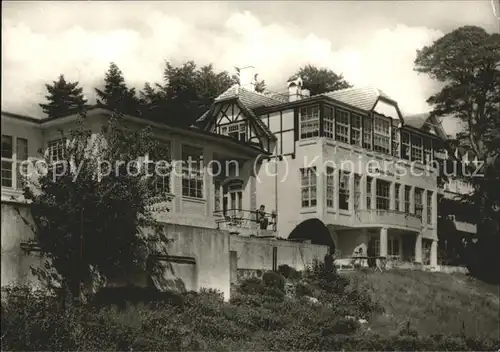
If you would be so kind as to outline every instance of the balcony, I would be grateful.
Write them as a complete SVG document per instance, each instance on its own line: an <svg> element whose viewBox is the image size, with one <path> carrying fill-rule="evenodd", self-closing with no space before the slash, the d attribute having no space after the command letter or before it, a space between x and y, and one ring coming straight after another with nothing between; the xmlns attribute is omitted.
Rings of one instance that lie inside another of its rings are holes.
<svg viewBox="0 0 500 352"><path fill-rule="evenodd" d="M273 213L263 213L263 215L259 215L258 211L254 211L238 209L230 209L226 210L220 210L213 213L218 229L228 230L231 234L236 234L244 236L275 237L276 235L277 216ZM258 218L263 216L268 220L267 228L261 230Z"/></svg>
<svg viewBox="0 0 500 352"><path fill-rule="evenodd" d="M358 210L355 214L355 223L364 226L370 225L375 226L385 226L412 230L420 232L422 228L422 219L414 214L411 214L394 210L389 210L372 209L368 210Z"/></svg>

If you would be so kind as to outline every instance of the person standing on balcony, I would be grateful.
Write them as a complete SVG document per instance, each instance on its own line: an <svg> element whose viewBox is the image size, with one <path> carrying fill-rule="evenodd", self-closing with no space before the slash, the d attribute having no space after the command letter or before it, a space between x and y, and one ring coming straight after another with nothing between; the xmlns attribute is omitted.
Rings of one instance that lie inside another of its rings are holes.
<svg viewBox="0 0 500 352"><path fill-rule="evenodd" d="M258 211L257 212L257 221L260 225L260 229L262 230L266 230L268 226L268 218L267 218L264 205L261 205Z"/></svg>

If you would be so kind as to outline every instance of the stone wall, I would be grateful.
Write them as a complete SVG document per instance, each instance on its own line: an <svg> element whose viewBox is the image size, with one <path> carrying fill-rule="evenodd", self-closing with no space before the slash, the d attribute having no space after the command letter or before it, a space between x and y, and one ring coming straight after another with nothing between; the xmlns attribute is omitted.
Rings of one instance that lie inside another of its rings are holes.
<svg viewBox="0 0 500 352"><path fill-rule="evenodd" d="M227 300L230 295L230 283L238 280L244 272L240 269L248 269L265 272L286 263L297 270L303 270L317 258L322 260L329 249L325 246L271 239L231 235L226 231L208 228L174 224L165 224L164 229L165 233L170 240L167 244L157 244L159 262L163 264L163 274L153 278L153 282L161 289L173 289L183 291L198 290L202 288L212 288L220 290ZM13 284L36 283L36 278L31 275L30 267L43 264L43 258L35 253L27 254L21 250L21 243L33 238L32 230L23 220L29 221L29 208L25 206L2 203L2 285ZM146 287L151 281L145 272L139 273L128 273L125 277L108 279L108 285L119 286L132 284Z"/></svg>

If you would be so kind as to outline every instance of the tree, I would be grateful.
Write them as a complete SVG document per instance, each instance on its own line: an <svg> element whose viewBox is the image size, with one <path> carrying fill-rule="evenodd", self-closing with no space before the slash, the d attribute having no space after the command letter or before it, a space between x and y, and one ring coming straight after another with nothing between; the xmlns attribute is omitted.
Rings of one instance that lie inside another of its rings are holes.
<svg viewBox="0 0 500 352"><path fill-rule="evenodd" d="M138 115L140 111L140 101L134 88L128 88L126 84L122 72L116 64L112 62L105 76L104 84L104 90L94 88L98 97L98 104L111 109L114 110L133 115Z"/></svg>
<svg viewBox="0 0 500 352"><path fill-rule="evenodd" d="M500 228L500 157L500 72L499 68L500 58L500 34L488 34L483 28L472 26L463 26L445 35L432 44L418 51L415 63L415 70L420 73L425 73L442 84L442 89L430 97L427 101L433 108L432 114L437 117L456 116L464 123L465 131L458 134L455 145L477 157L479 163L464 161L468 169L464 177L474 188L472 194L464 195L463 201L474 204L479 212L481 221L479 229L481 233L479 243L486 250L497 247L489 243L492 234L498 243ZM484 251L480 261L498 270L498 260L495 252L493 262L484 259L489 255ZM475 177L471 172L484 162L481 169L482 177Z"/></svg>
<svg viewBox="0 0 500 352"><path fill-rule="evenodd" d="M70 115L71 114L80 112L87 107L87 100L82 93L83 89L79 86L78 88L79 82L67 82L61 73L57 81L53 81L52 85L46 84L46 88L49 94L45 97L49 102L45 104L39 104L45 114L47 114L49 118L56 118Z"/></svg>
<svg viewBox="0 0 500 352"><path fill-rule="evenodd" d="M225 71L219 72L215 72L213 66L209 65L198 67L193 61L189 61L180 66L174 66L166 60L164 74L164 84L156 84L153 86L147 82L144 88L140 93L144 115L152 119L156 119L177 126L185 127L192 125L199 116L209 109L214 99L225 91L232 85L236 83L236 77L232 77Z"/></svg>
<svg viewBox="0 0 500 352"><path fill-rule="evenodd" d="M327 68L319 68L309 64L298 69L296 73L289 78L293 79L299 76L303 79L303 88L309 90L312 95L320 94L328 92L353 87L344 78L342 74L339 75Z"/></svg>
<svg viewBox="0 0 500 352"><path fill-rule="evenodd" d="M111 277L124 274L137 269L146 270L152 243L166 241L161 226L154 218L154 211L168 210L163 205L168 197L154 188L155 177L144 167L137 162L141 156L158 149L150 128L131 129L118 114L104 122L102 133L91 136L86 128L84 117L80 119L78 127L66 134L61 132L61 137L66 139L59 149L50 151L45 157L47 168L39 167L36 173L38 177L27 180L24 192L26 199L31 202L31 211L33 222L34 239L47 259L45 267L34 270L36 275L49 285L60 278L63 287L75 297L81 297L82 284L94 283L96 276ZM157 237L151 237L146 229L152 229ZM57 155L59 161L52 162Z"/></svg>

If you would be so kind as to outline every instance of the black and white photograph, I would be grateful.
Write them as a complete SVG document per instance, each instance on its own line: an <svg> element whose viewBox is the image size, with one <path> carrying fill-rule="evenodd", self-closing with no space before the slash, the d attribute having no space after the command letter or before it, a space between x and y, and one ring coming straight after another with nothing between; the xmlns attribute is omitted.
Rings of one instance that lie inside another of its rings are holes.
<svg viewBox="0 0 500 352"><path fill-rule="evenodd" d="M1 161L1 351L500 351L500 0L202 1L13 1L2 1Z"/></svg>

